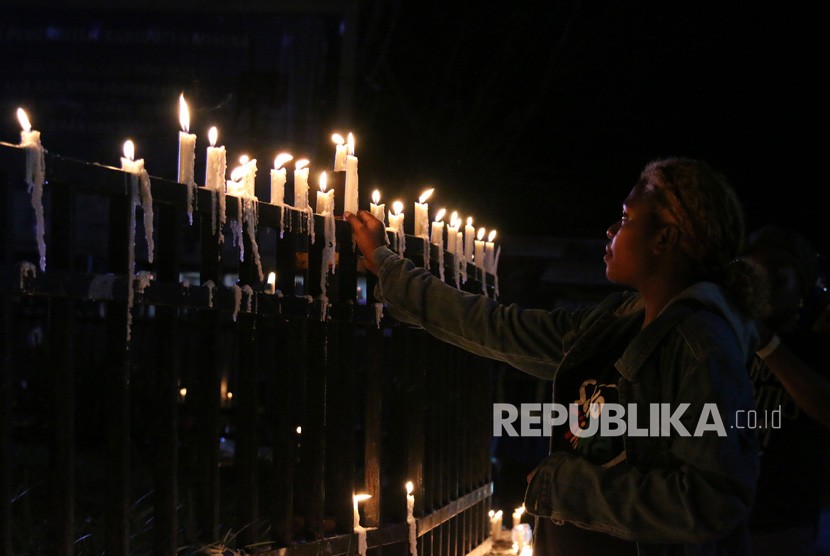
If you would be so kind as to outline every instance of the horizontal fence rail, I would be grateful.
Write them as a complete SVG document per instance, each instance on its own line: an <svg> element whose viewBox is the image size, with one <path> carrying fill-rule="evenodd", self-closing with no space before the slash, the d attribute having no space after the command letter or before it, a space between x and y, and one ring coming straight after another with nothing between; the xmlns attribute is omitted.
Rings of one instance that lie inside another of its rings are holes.
<svg viewBox="0 0 830 556"><path fill-rule="evenodd" d="M324 218L255 201L256 234L247 233L243 202L228 195L225 227L219 232L217 194L200 187L190 223L185 185L151 177L153 261L144 234L144 210L130 199L131 175L118 169L46 154L43 202L46 271L39 268L35 209L24 177L27 152L14 145L0 144L0 243L2 247L0 302L3 318L0 391L0 553L214 554L233 547L289 556L357 553L353 495L364 492L373 495L358 507L370 554L410 552L405 482L412 481L418 553L427 556L462 556L481 544L489 535L491 407L491 363L438 341L418 329L395 322L373 299L374 277L363 271L347 222L336 220L336 268L324 269ZM439 276L439 265L454 269L455 259L433 245L425 262L424 241L408 236L406 256ZM455 284L453 271L444 271L444 280L461 289L496 296L496 278L468 264L465 283ZM273 288L263 279L270 271L277 273Z"/></svg>

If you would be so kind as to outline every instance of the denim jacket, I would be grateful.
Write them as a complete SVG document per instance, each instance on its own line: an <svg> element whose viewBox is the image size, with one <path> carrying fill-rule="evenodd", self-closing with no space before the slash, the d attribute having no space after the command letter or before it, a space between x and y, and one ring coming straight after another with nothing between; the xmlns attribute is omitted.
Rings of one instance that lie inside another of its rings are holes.
<svg viewBox="0 0 830 556"><path fill-rule="evenodd" d="M569 452L554 452L537 467L526 493L525 506L530 515L566 522L637 542L639 554L750 554L746 521L754 497L758 452L754 431L739 427L737 412L754 409L746 365L758 342L754 324L733 307L716 284L702 282L692 286L670 302L653 322L641 329L615 365L621 375L618 384L621 405L637 404L639 416L649 415L649 403L667 404L672 413L683 403L690 404L679 420L690 436L676 433L658 436L624 435L625 461L609 467L593 464ZM567 404L556 396L559 378L580 370L580 364L608 344L635 319L642 320L643 306L637 294L615 293L595 307L577 311L528 309L500 305L487 297L458 291L382 246L373 253L379 268L378 294L396 319L423 327L430 334L479 355L503 361L520 370L553 382L553 402ZM702 414L706 424L713 424L713 406L723 424L724 436L711 430L695 435ZM648 418L637 419L639 429Z"/></svg>

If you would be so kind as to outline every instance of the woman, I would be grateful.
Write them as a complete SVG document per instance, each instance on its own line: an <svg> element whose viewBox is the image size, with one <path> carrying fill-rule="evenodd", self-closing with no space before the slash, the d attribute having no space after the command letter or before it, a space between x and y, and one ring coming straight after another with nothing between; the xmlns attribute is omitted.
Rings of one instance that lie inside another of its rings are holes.
<svg viewBox="0 0 830 556"><path fill-rule="evenodd" d="M751 320L760 304L752 266L733 260L741 250L744 235L742 209L726 179L702 161L666 158L649 164L624 202L622 218L607 230L606 273L609 279L638 292L613 295L596 307L575 312L532 310L500 305L483 296L461 293L386 249L383 225L365 212L347 216L368 268L379 275L379 293L396 319L421 326L437 337L478 354L498 359L533 375L552 380L554 404L571 404L579 414L578 426L563 424L552 429L551 453L531 475L525 499L526 510L537 517L535 554L749 554L746 520L754 493L757 448L753 431L736 427L736 414L754 408L746 365L755 348L756 332ZM639 425L623 434L583 435L593 419L604 419L603 405L613 402L640 415ZM642 427L654 415L660 426Z"/></svg>

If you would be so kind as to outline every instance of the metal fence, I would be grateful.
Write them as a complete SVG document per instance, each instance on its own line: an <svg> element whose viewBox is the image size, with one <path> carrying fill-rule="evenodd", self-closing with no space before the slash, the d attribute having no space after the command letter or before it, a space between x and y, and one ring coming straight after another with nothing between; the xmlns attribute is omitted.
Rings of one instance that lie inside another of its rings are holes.
<svg viewBox="0 0 830 556"><path fill-rule="evenodd" d="M143 214L130 199L131 175L117 169L47 154L44 195L46 271L28 263L38 259L34 213L24 177L26 151L3 143L0 147L0 244L2 248L2 380L0 386L0 553L45 553L170 554L236 547L276 554L346 554L358 551L353 526L353 493L366 491L373 497L359 506L370 552L409 553L404 483L413 481L419 552L426 556L461 556L488 538L491 488L490 451L490 363L384 317L378 323L372 296L372 276L359 271L348 224L336 221L338 266L321 282L323 219L313 216L317 241L309 241L309 214L259 202L256 236L242 235L243 257L237 244L216 234L216 198L200 187L192 224L188 222L186 187L152 177L155 255L151 264L141 226ZM463 289L493 292L491 276L475 275L473 267ZM261 278L253 248L257 248L263 270L277 273L273 292ZM236 221L241 204L227 197L227 220ZM323 319L320 295L324 282L331 305ZM417 261L419 242L410 237L408 255Z"/></svg>

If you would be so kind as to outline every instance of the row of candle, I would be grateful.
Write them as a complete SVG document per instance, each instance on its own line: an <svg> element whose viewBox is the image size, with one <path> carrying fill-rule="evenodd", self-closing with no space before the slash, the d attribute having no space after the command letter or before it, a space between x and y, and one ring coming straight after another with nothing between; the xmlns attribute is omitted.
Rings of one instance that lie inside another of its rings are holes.
<svg viewBox="0 0 830 556"><path fill-rule="evenodd" d="M434 190L429 188L414 205L414 235L440 247L442 256L444 251L452 253L462 261L471 262L477 267L487 272L496 273L497 257L494 240L497 233L493 229L485 239L486 230L482 227L476 231L472 224L473 219L469 216L462 232L462 222L455 211L446 227L446 243L444 239L446 209L439 211L434 220L430 232L427 200ZM224 193L247 199L256 199L255 188L257 161L244 155L240 157L240 165L231 171L230 179L226 181L227 163L225 146L216 146L219 131L213 126L208 133L208 140L205 188L220 193L220 227L224 222ZM196 189L194 170L196 135L189 132L190 119L188 106L183 94L179 97L179 117L181 128L179 133L178 182L188 185L188 216L191 223ZM354 153L355 140L351 132L346 139L336 133L331 136L335 145L334 172L346 171L344 212L358 212L358 161ZM287 163L294 159L289 153L281 153L276 156L271 174L270 203L286 208L285 187L287 180ZM385 224L388 219L388 229L403 236L404 215L402 202L397 201L386 215L384 204L380 204L380 194L377 190L372 194L371 213ZM296 160L294 167L294 191L293 208L311 212L308 200L309 159ZM327 191L327 172L322 172L319 179L320 190L317 195L316 212L322 214L334 212L334 190ZM126 141L121 169L132 172L145 167L143 159L135 160L133 142ZM32 130L24 111L19 108L18 113L23 127L22 144L32 144L35 137L39 146L40 133Z"/></svg>

